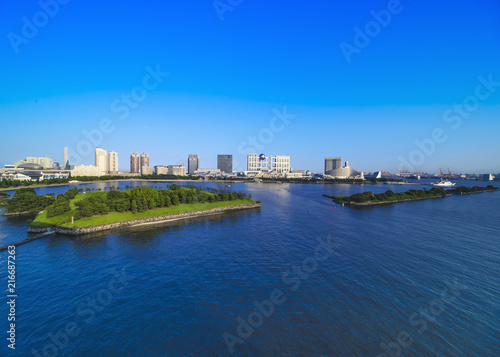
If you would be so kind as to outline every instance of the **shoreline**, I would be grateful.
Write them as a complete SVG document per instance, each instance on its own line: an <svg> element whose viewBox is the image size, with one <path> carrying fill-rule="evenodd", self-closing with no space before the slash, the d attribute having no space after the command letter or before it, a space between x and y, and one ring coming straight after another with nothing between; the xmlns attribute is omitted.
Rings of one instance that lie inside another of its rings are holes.
<svg viewBox="0 0 500 357"><path fill-rule="evenodd" d="M76 183L41 184L35 184L27 186L21 186L6 188L0 188L0 191L15 191L21 188L37 188L52 187L76 185L98 183L105 183L127 181L138 181L161 182L195 182L208 183L208 182L232 184L237 183L255 183L251 179L245 180L204 180L182 179L113 179L109 180L80 181ZM366 184L375 185L379 184L396 185L426 185L423 183L393 182L392 181L388 182L326 182L322 181L318 182L298 181L283 181L280 183L295 184L340 184L359 185ZM279 183L276 181L266 180L258 183Z"/></svg>
<svg viewBox="0 0 500 357"><path fill-rule="evenodd" d="M214 208L212 209L187 212L167 215L163 215L139 219L135 219L124 221L105 224L73 228L57 226L36 226L28 225L28 232L35 233L52 232L71 235L80 235L108 230L116 228L128 227L149 224L167 222L189 218L207 216L233 211L240 211L261 208L261 203L248 203L239 205Z"/></svg>

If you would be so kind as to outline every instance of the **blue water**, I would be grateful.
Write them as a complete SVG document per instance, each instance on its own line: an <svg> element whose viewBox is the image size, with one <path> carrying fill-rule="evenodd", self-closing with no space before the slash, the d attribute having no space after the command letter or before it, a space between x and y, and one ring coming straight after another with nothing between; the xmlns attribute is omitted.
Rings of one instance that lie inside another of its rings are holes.
<svg viewBox="0 0 500 357"><path fill-rule="evenodd" d="M236 183L230 189L250 193L263 204L260 210L193 219L162 225L141 226L80 237L58 235L31 242L16 249L17 275L16 352L7 348L6 333L1 340L0 355L20 356L56 356L230 356L230 346L236 356L500 356L500 275L499 271L500 251L499 236L500 192L460 196L364 209L343 208L321 195L347 195L368 190L377 193L388 190L401 191L422 186ZM0 245L26 239L26 218L0 217ZM252 316L252 333L242 328L238 336L238 317L246 321L255 308L254 301L270 300L274 307ZM7 294L6 251L0 257L4 302ZM7 305L2 302L0 310L1 331L8 331ZM38 193L65 192L69 187L37 188ZM79 186L101 188L118 183L96 183ZM464 181L458 185L484 185L488 183ZM204 182L204 186L224 188L222 184ZM142 184L138 182L120 182L120 187ZM237 341L228 344L225 340L230 333ZM160 187L165 183L142 183Z"/></svg>

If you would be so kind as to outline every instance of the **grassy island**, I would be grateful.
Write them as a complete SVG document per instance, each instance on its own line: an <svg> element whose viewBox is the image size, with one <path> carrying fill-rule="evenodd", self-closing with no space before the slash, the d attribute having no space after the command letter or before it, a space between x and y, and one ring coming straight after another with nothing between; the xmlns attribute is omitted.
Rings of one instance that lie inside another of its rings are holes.
<svg viewBox="0 0 500 357"><path fill-rule="evenodd" d="M29 225L30 231L43 231L39 228L61 227L71 229L79 229L84 227L107 226L111 227L117 223L134 222L138 224L143 221L157 221L158 216L163 220L167 220L171 217L204 215L208 212L250 208L259 206L261 202L252 200L250 194L226 191L216 189L204 190L191 186L183 187L173 184L167 189L155 189L151 187L138 187L128 191L124 190L111 190L107 192L84 192L80 189L76 188L71 189L53 199L53 203L47 206Z"/></svg>
<svg viewBox="0 0 500 357"><path fill-rule="evenodd" d="M391 190L386 191L385 193L377 194L368 191L361 193L354 194L350 196L325 196L333 199L337 203L355 207L362 207L405 202L436 198L442 198L450 196L453 194L466 194L498 191L500 188L490 185L486 187L480 187L476 186L471 188L467 187L457 187L451 190L445 190L439 187L435 187L429 190L425 189L421 190L410 190L406 192L399 193L395 193Z"/></svg>
<svg viewBox="0 0 500 357"><path fill-rule="evenodd" d="M463 186L457 187L451 190L449 190L450 193L462 195L465 194L469 194L487 192L491 192L500 190L500 189L492 185L489 185L485 187L480 187L476 186L472 187L465 187Z"/></svg>
<svg viewBox="0 0 500 357"><path fill-rule="evenodd" d="M372 192L368 191L362 193L354 194L350 196L325 196L333 199L336 203L343 204L350 206L369 206L402 202L445 197L451 194L442 188L435 187L429 190L424 189L422 190L410 190L406 192L396 193L391 190L386 191L385 193L377 194L373 194Z"/></svg>

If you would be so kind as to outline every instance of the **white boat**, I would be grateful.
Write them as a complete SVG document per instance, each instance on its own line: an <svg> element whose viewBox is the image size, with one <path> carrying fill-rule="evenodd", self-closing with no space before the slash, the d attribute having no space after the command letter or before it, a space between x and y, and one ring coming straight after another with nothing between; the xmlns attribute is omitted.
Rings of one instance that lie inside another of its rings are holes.
<svg viewBox="0 0 500 357"><path fill-rule="evenodd" d="M448 180L442 180L438 182L431 184L435 187L453 187L457 184L455 183L453 183Z"/></svg>

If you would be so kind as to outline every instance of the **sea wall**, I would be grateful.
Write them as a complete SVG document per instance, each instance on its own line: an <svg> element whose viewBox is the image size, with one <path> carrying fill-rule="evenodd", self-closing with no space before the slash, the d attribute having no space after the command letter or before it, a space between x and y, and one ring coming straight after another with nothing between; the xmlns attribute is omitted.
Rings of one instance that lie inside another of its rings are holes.
<svg viewBox="0 0 500 357"><path fill-rule="evenodd" d="M169 221L195 217L207 216L226 212L253 209L262 207L260 203L250 203L234 206L222 207L199 211L195 211L176 214L158 216L112 223L108 224L74 228L69 228L57 226L43 227L32 226L28 225L28 232L36 233L45 232L52 232L70 235L80 235L118 228L164 221Z"/></svg>

